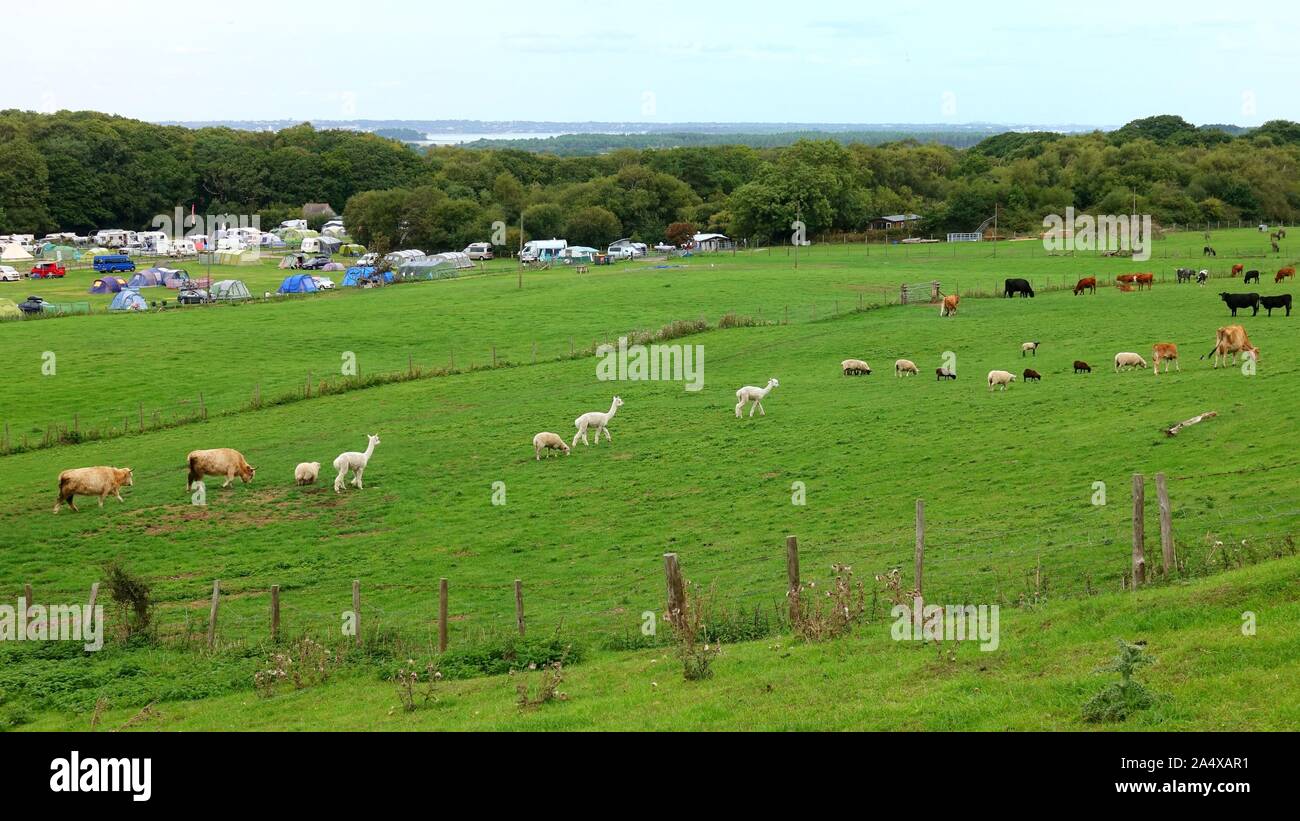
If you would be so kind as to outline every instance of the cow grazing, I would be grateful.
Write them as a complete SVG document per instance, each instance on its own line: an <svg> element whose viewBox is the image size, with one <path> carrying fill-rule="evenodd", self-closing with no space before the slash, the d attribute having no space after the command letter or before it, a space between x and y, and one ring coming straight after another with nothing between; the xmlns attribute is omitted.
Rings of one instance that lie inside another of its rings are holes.
<svg viewBox="0 0 1300 821"><path fill-rule="evenodd" d="M1222 292L1218 295L1230 309L1233 317L1237 316L1238 309L1247 308L1252 308L1252 316L1257 315L1259 307L1259 293L1242 293L1235 294L1226 292Z"/></svg>
<svg viewBox="0 0 1300 821"><path fill-rule="evenodd" d="M955 380L957 377L955 371L945 367L936 368L936 381L951 380Z"/></svg>
<svg viewBox="0 0 1300 821"><path fill-rule="evenodd" d="M191 451L187 457L188 472L187 490L192 489L194 483L203 479L204 476L224 476L223 488L231 486L236 475L240 477L243 483L248 483L253 480L256 469L249 465L242 454L236 450L228 448Z"/></svg>
<svg viewBox="0 0 1300 821"><path fill-rule="evenodd" d="M1243 326L1238 324L1217 328L1215 347L1200 359L1213 355L1215 368L1219 368L1220 360L1224 360L1225 365L1235 365L1237 354L1241 353L1244 357L1249 356L1258 364L1260 353L1259 349L1251 344Z"/></svg>
<svg viewBox="0 0 1300 821"><path fill-rule="evenodd" d="M1275 284L1279 284L1286 279L1295 277L1295 271L1294 267L1285 267L1280 269L1279 269L1275 276Z"/></svg>
<svg viewBox="0 0 1300 821"><path fill-rule="evenodd" d="M1139 274L1123 274L1116 277L1116 281L1122 284L1131 284L1135 282Z"/></svg>
<svg viewBox="0 0 1300 821"><path fill-rule="evenodd" d="M958 295L948 295L943 297L941 308L941 316L955 316L959 301Z"/></svg>
<svg viewBox="0 0 1300 821"><path fill-rule="evenodd" d="M1292 294L1283 294L1272 296L1260 296L1259 305L1267 310L1269 316L1271 316L1271 310L1275 308L1285 308L1287 317L1291 314L1292 298Z"/></svg>
<svg viewBox="0 0 1300 821"><path fill-rule="evenodd" d="M1078 295L1087 291L1094 294L1096 293L1097 282L1095 277L1086 277L1078 280L1074 289L1074 295Z"/></svg>
<svg viewBox="0 0 1300 821"><path fill-rule="evenodd" d="M1036 351L1040 345L1040 341L1033 341L1031 342L1023 342L1021 348L1023 358L1028 352L1032 352L1036 358Z"/></svg>
<svg viewBox="0 0 1300 821"><path fill-rule="evenodd" d="M1203 287L1208 279L1210 273L1205 268L1197 272L1196 278L1197 284Z"/></svg>
<svg viewBox="0 0 1300 821"><path fill-rule="evenodd" d="M1018 294L1022 298L1026 297L1033 298L1035 294L1028 280L1021 278L1006 278L1004 285L1004 298L1011 297Z"/></svg>
<svg viewBox="0 0 1300 821"><path fill-rule="evenodd" d="M1244 284L1248 284L1253 281L1258 283L1260 279L1260 272L1257 270L1250 270L1245 273L1243 281Z"/></svg>
<svg viewBox="0 0 1300 821"><path fill-rule="evenodd" d="M1217 253L1215 251L1212 247L1207 245L1203 247L1203 256L1217 257Z"/></svg>
<svg viewBox="0 0 1300 821"><path fill-rule="evenodd" d="M1237 263L1239 264L1234 264L1231 268L1231 276L1235 277L1244 272L1244 264Z"/></svg>
<svg viewBox="0 0 1300 821"><path fill-rule="evenodd" d="M1041 381L1041 374L1032 369L1026 368L1023 372L1023 379L1025 382L1032 381Z"/></svg>
<svg viewBox="0 0 1300 821"><path fill-rule="evenodd" d="M1172 343L1155 343L1153 349L1154 373L1158 376L1160 372L1160 367L1162 360L1165 364L1165 372L1168 373L1169 363L1172 362L1178 371L1182 371L1178 359L1178 350L1176 345Z"/></svg>
<svg viewBox="0 0 1300 821"><path fill-rule="evenodd" d="M74 502L75 495L99 496L99 505L102 509L106 497L112 495L119 501L124 501L119 491L123 485L133 486L133 473L131 468L118 468L107 466L98 466L64 470L58 475L58 497L52 512L57 514L65 502L73 512L79 511Z"/></svg>
<svg viewBox="0 0 1300 821"><path fill-rule="evenodd" d="M1138 289L1141 290L1145 286L1148 290L1153 286L1154 278L1154 274L1150 273L1140 273L1135 275L1134 281Z"/></svg>
<svg viewBox="0 0 1300 821"><path fill-rule="evenodd" d="M1177 284L1181 284L1185 282L1190 282L1195 274L1193 269L1180 267L1176 269Z"/></svg>
<svg viewBox="0 0 1300 821"><path fill-rule="evenodd" d="M1073 367L1074 373L1091 373L1092 369L1086 362L1079 360L1074 360Z"/></svg>

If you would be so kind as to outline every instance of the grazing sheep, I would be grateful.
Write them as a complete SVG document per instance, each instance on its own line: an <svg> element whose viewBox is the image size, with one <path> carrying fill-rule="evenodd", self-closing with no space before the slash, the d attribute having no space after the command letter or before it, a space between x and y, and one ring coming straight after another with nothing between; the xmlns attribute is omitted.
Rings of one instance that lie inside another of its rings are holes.
<svg viewBox="0 0 1300 821"><path fill-rule="evenodd" d="M1114 360L1114 367L1116 372L1126 368L1148 368L1147 362L1139 354L1131 352L1122 352L1116 354Z"/></svg>
<svg viewBox="0 0 1300 821"><path fill-rule="evenodd" d="M601 432L604 432L607 441L613 442L608 429L609 421L613 418L618 408L622 406L623 402L619 396L614 396L608 412L595 411L586 413L576 418L574 423L577 430L572 442L572 447L576 447L577 442L580 437L585 445L589 445L587 434L589 429L594 429L597 445L599 444Z"/></svg>
<svg viewBox="0 0 1300 821"><path fill-rule="evenodd" d="M907 359L897 359L895 365L896 377L901 377L905 375L918 375L919 371L915 363Z"/></svg>
<svg viewBox="0 0 1300 821"><path fill-rule="evenodd" d="M1037 340L1032 342L1023 342L1021 348L1023 358L1028 352L1032 352L1036 358L1036 352L1040 344Z"/></svg>
<svg viewBox="0 0 1300 821"><path fill-rule="evenodd" d="M946 379L951 380L955 380L957 377L956 372L946 367L940 367L936 369L936 381L941 381Z"/></svg>
<svg viewBox="0 0 1300 821"><path fill-rule="evenodd" d="M317 480L320 468L320 462L304 462L297 465L295 469L295 483L300 486L315 484Z"/></svg>
<svg viewBox="0 0 1300 821"><path fill-rule="evenodd" d="M74 502L74 495L99 496L99 507L103 507L105 498L111 494L119 501L124 501L120 493L122 485L133 486L133 473L131 468L118 468L106 466L97 466L65 470L60 473L58 479L58 497L52 512L57 515L65 501L73 512L79 511Z"/></svg>
<svg viewBox="0 0 1300 821"><path fill-rule="evenodd" d="M1032 369L1026 368L1023 373L1022 377L1024 382L1033 381L1041 381L1041 374Z"/></svg>
<svg viewBox="0 0 1300 821"><path fill-rule="evenodd" d="M870 375L872 371L868 363L862 360L854 359L847 359L840 362L844 375Z"/></svg>
<svg viewBox="0 0 1300 821"><path fill-rule="evenodd" d="M744 386L735 393L738 401L735 407L735 416L740 419L745 404L751 400L754 404L750 408L749 417L752 417L755 407L759 410L761 415L765 416L765 412L760 401L779 385L777 378L770 378L765 388L760 388L753 386Z"/></svg>
<svg viewBox="0 0 1300 821"><path fill-rule="evenodd" d="M988 375L988 380L989 388L991 392L998 386L1000 386L1004 392L1010 383L1015 381L1016 377L1013 373L1002 370L991 370Z"/></svg>
<svg viewBox="0 0 1300 821"><path fill-rule="evenodd" d="M1091 373L1092 369L1085 361L1079 360L1075 360L1073 364L1074 373Z"/></svg>
<svg viewBox="0 0 1300 821"><path fill-rule="evenodd" d="M344 488L346 476L349 470L353 472L352 485L359 489L363 489L363 474L374 451L375 446L380 443L380 437L376 434L368 434L368 446L364 452L345 452L339 455L333 462L333 467L338 473L334 481L333 486L336 493L341 493Z"/></svg>
<svg viewBox="0 0 1300 821"><path fill-rule="evenodd" d="M237 474L245 484L253 480L256 469L249 465L242 454L236 450L228 448L197 450L190 452L187 457L188 472L187 491L193 488L194 483L209 475L224 476L223 488L229 487Z"/></svg>
<svg viewBox="0 0 1300 821"><path fill-rule="evenodd" d="M553 450L561 451L566 455L570 455L571 451L570 447L558 434L551 432L540 432L533 437L533 443L536 459L541 460L543 451Z"/></svg>

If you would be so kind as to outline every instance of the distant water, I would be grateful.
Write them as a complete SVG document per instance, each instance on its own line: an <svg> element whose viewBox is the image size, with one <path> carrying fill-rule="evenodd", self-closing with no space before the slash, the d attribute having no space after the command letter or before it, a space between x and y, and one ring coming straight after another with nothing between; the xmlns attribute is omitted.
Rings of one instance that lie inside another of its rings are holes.
<svg viewBox="0 0 1300 821"><path fill-rule="evenodd" d="M427 133L424 140L418 143L422 145L457 145L482 139L493 140L545 139L560 136L568 132L506 132L484 133Z"/></svg>

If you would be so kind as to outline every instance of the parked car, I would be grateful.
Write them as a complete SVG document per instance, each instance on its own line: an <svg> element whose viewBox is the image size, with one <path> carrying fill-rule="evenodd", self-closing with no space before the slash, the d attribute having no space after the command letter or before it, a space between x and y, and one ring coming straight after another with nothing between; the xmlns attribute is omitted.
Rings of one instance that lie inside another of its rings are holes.
<svg viewBox="0 0 1300 821"><path fill-rule="evenodd" d="M629 239L621 239L610 244L608 251L610 255L618 258L627 259L645 255L648 249L646 243L636 242Z"/></svg>
<svg viewBox="0 0 1300 821"><path fill-rule="evenodd" d="M44 278L63 278L66 274L66 268L57 262L42 262L35 265L30 271L30 277L35 279Z"/></svg>
<svg viewBox="0 0 1300 821"><path fill-rule="evenodd" d="M26 300L17 306L23 313L30 314L39 314L43 309L45 302L40 296L29 296Z"/></svg>
<svg viewBox="0 0 1300 821"><path fill-rule="evenodd" d="M125 255L121 254L101 255L93 257L93 265L95 272L100 273L134 272L136 267L133 261Z"/></svg>
<svg viewBox="0 0 1300 821"><path fill-rule="evenodd" d="M188 287L179 290L177 299L179 303L186 305L203 304L211 301L208 291L202 288Z"/></svg>
<svg viewBox="0 0 1300 821"><path fill-rule="evenodd" d="M0 265L0 281L20 281L22 277L20 273L14 268L10 266Z"/></svg>
<svg viewBox="0 0 1300 821"><path fill-rule="evenodd" d="M329 277L313 276L312 278L318 290L328 290L335 289L336 285L334 281Z"/></svg>
<svg viewBox="0 0 1300 821"><path fill-rule="evenodd" d="M494 253L492 245L486 242L476 242L469 245L464 249L464 253L472 260L490 260L494 258Z"/></svg>
<svg viewBox="0 0 1300 821"><path fill-rule="evenodd" d="M318 256L306 260L300 264L300 268L306 270L319 270L332 261L329 256Z"/></svg>
<svg viewBox="0 0 1300 821"><path fill-rule="evenodd" d="M671 252L677 250L675 246L667 243L659 243L654 246L654 250L658 252Z"/></svg>
<svg viewBox="0 0 1300 821"><path fill-rule="evenodd" d="M363 255L356 260L356 265L360 267L372 267L376 265L379 259L379 255L374 252L370 252Z"/></svg>

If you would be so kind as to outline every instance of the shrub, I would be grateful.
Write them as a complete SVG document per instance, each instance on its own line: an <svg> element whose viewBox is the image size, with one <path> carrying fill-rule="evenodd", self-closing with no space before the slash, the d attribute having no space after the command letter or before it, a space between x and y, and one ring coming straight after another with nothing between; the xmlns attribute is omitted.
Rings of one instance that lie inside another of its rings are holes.
<svg viewBox="0 0 1300 821"><path fill-rule="evenodd" d="M833 568L835 575L830 587L824 590L824 595L818 596L814 581L801 586L797 613L793 626L797 634L806 641L819 641L836 638L846 635L865 617L867 600L864 585L860 582L855 583L851 567L835 564Z"/></svg>
<svg viewBox="0 0 1300 821"><path fill-rule="evenodd" d="M111 599L117 604L122 615L126 639L148 634L152 623L154 605L151 595L151 587L143 578L131 573L118 559L104 563L103 568Z"/></svg>
<svg viewBox="0 0 1300 821"><path fill-rule="evenodd" d="M1160 698L1133 677L1139 668L1155 663L1155 658L1146 654L1144 646L1137 644L1131 644L1118 639L1119 653L1109 664L1099 668L1094 672L1119 672L1122 681L1109 684L1085 703L1082 712L1084 721L1091 723L1121 722L1137 711L1153 707Z"/></svg>

